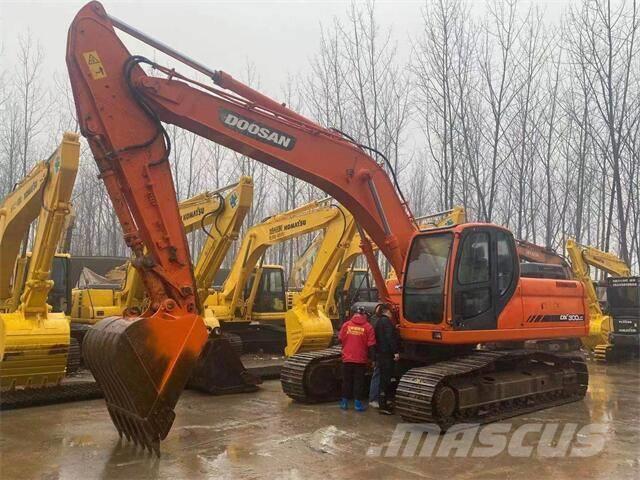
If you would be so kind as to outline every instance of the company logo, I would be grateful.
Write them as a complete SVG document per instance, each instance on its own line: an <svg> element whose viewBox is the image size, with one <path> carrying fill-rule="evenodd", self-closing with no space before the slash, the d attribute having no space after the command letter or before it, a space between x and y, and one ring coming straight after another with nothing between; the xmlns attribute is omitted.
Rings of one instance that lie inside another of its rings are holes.
<svg viewBox="0 0 640 480"><path fill-rule="evenodd" d="M294 149L296 138L252 120L241 115L224 109L219 109L219 118L222 123L229 128L251 138L287 151Z"/></svg>
<svg viewBox="0 0 640 480"><path fill-rule="evenodd" d="M238 197L237 193L233 192L229 199L229 203L231 207L231 208L235 208L238 202Z"/></svg>
<svg viewBox="0 0 640 480"><path fill-rule="evenodd" d="M182 220L185 221L193 218L196 217L204 215L205 211L203 207L198 207L198 208L192 211L186 213L182 215Z"/></svg>
<svg viewBox="0 0 640 480"><path fill-rule="evenodd" d="M301 219L294 222L288 224L275 226L270 228L269 233L271 235L297 228L305 226L308 222L304 219Z"/></svg>
<svg viewBox="0 0 640 480"><path fill-rule="evenodd" d="M502 423L492 423L487 425L471 424L458 424L444 432L435 424L398 424L389 442L385 444L370 446L366 454L370 457L470 458L492 458L504 453L511 457L530 458L564 458L568 457L585 458L601 454L606 444L608 427L604 424L591 424L581 425L574 423L537 422L520 424Z"/></svg>

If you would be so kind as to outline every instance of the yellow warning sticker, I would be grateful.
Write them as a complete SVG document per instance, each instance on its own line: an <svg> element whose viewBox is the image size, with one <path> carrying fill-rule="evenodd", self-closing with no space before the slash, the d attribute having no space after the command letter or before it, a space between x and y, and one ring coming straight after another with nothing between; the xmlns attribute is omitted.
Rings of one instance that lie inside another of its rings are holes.
<svg viewBox="0 0 640 480"><path fill-rule="evenodd" d="M84 52L83 55L88 66L92 77L95 81L96 80L108 77L105 71L97 51L90 51L88 52Z"/></svg>

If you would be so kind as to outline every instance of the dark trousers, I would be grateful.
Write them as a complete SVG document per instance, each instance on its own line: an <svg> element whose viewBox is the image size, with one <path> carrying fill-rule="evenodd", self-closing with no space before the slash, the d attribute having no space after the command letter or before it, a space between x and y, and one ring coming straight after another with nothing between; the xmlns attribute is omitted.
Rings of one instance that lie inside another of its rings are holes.
<svg viewBox="0 0 640 480"><path fill-rule="evenodd" d="M383 353L379 353L377 357L377 365L380 370L379 402L382 407L386 407L386 401L389 395L389 389L394 372L394 363L393 354Z"/></svg>
<svg viewBox="0 0 640 480"><path fill-rule="evenodd" d="M365 401L365 381L366 365L364 364L348 363L342 363L342 398L352 399L353 398L361 401Z"/></svg>

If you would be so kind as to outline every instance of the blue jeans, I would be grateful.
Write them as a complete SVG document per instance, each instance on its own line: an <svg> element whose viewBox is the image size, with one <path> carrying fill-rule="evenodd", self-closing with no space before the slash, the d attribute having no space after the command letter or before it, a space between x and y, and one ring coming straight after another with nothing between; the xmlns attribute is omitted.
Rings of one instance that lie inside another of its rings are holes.
<svg viewBox="0 0 640 480"><path fill-rule="evenodd" d="M369 402L378 401L379 399L380 377L380 367L376 364L371 378L369 394Z"/></svg>

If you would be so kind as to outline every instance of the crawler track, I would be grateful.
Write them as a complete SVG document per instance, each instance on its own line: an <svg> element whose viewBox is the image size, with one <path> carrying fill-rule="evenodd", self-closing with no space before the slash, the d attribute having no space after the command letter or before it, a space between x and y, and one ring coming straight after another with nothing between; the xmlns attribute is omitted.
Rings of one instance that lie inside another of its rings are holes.
<svg viewBox="0 0 640 480"><path fill-rule="evenodd" d="M282 388L285 394L297 401L305 403L315 403L334 400L339 396L339 370L341 354L340 346L326 349L297 354L288 358L282 367L280 376Z"/></svg>
<svg viewBox="0 0 640 480"><path fill-rule="evenodd" d="M81 350L80 345L77 339L71 336L68 351L66 370L66 374L69 375L75 374L80 368L81 364Z"/></svg>
<svg viewBox="0 0 640 480"><path fill-rule="evenodd" d="M103 398L103 393L95 381L74 381L55 386L42 388L25 389L3 392L0 396L0 410L6 410L71 402Z"/></svg>
<svg viewBox="0 0 640 480"><path fill-rule="evenodd" d="M434 423L445 429L458 422L486 423L578 400L584 397L588 383L588 373L584 358L578 354L556 354L517 350L513 351L479 351L470 355L441 362L428 366L410 369L400 380L396 394L396 409L405 421Z"/></svg>

